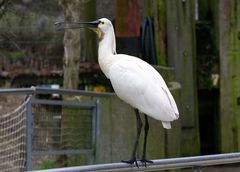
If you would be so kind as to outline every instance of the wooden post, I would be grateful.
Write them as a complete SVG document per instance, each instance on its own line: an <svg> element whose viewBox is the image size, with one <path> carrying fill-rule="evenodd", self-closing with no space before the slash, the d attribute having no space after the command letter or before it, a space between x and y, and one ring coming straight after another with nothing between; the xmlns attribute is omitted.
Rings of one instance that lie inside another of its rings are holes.
<svg viewBox="0 0 240 172"><path fill-rule="evenodd" d="M195 36L194 5L194 1L172 0L167 0L167 26L168 58L169 65L175 68L176 79L181 83L181 88L180 103L179 107L180 111L180 118L182 122L182 146L181 151L183 155L188 155L199 154L200 150L199 132L198 121L198 115L196 79L196 57ZM187 145L193 145L191 146L185 146Z"/></svg>
<svg viewBox="0 0 240 172"><path fill-rule="evenodd" d="M219 0L219 29L220 69L220 107L220 133L221 147L220 145L221 152L231 152L240 150L240 116L239 118L240 110L240 57L240 19L240 2L236 0Z"/></svg>

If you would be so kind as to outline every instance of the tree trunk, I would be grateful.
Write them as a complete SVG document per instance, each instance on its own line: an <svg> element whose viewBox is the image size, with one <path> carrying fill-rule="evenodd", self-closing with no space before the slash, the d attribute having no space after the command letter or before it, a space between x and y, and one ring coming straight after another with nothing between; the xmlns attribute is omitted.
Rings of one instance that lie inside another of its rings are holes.
<svg viewBox="0 0 240 172"><path fill-rule="evenodd" d="M85 29L66 29L64 37L64 58L63 62L64 76L64 80L63 87L71 89L79 89L79 64L83 61L88 61L92 62L97 60L96 55L97 52L95 35ZM62 144L61 146L65 149L80 150L85 149L93 145L86 145L86 140L90 141L91 135L88 134L92 127L90 122L86 123L91 117L91 113L89 110L77 107L64 106L62 110L61 131L61 140ZM62 7L64 11L64 18L65 22L72 22L87 21L95 19L96 7L95 0L76 0L72 1L64 0L60 0L59 2ZM65 155L58 159L62 165L67 166L72 166L91 163L94 160L85 155ZM69 101L85 101L81 98L77 97L66 97L65 95L64 100Z"/></svg>
<svg viewBox="0 0 240 172"><path fill-rule="evenodd" d="M97 62L97 54L96 39L94 34L89 31L85 29L66 29L64 36L64 57L63 61L64 79L63 87L66 88L77 89L79 84L79 63L83 61ZM64 18L65 22L74 22L94 20L96 15L96 5L95 0L89 1L77 0L73 1L61 0L59 2L62 7L64 11Z"/></svg>
<svg viewBox="0 0 240 172"><path fill-rule="evenodd" d="M80 58L81 46L80 48L81 31L78 29L67 29L65 30L64 41L64 57L63 61L64 79L63 87L66 88L78 89L79 80L78 75L79 77L79 66ZM82 12L82 2L81 0L71 1L64 0L60 0L59 2L62 7L64 11L64 17L65 22L78 22L83 15Z"/></svg>

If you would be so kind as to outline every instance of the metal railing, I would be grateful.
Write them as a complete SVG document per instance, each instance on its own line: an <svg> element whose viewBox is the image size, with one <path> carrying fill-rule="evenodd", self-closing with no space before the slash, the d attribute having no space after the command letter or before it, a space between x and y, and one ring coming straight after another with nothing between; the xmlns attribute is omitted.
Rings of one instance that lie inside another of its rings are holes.
<svg viewBox="0 0 240 172"><path fill-rule="evenodd" d="M154 171L161 170L178 169L189 168L193 168L197 169L194 171L201 171L201 167L208 166L218 165L223 164L239 163L240 161L240 153L229 153L225 154L220 154L212 155L198 156L188 157L176 158L172 158L157 160L153 160L153 164L149 164L147 167L143 166L138 167L140 168L123 163L114 163L102 164L92 165L73 167L61 168L57 169L43 170L33 171L36 172L76 172L97 171L102 172L109 171L113 172L116 171L120 172L127 171Z"/></svg>
<svg viewBox="0 0 240 172"><path fill-rule="evenodd" d="M67 89L53 89L37 87L32 87L30 88L16 88L4 89L0 89L0 95L7 94L53 94L70 95L75 95L75 96L79 95L96 96L107 96L112 95L115 93L103 92L97 92L81 90Z"/></svg>

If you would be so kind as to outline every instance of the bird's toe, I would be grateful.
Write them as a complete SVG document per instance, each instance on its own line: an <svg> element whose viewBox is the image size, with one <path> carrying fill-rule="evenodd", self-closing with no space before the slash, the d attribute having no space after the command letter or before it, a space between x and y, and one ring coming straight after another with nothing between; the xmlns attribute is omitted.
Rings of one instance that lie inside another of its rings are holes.
<svg viewBox="0 0 240 172"><path fill-rule="evenodd" d="M132 158L129 160L122 160L123 163L131 164L131 165L135 163L136 167L138 167L139 169L138 163L136 159L137 158Z"/></svg>
<svg viewBox="0 0 240 172"><path fill-rule="evenodd" d="M145 159L146 158L142 158L140 161L146 168L147 166L147 164L152 164L153 162L153 161Z"/></svg>

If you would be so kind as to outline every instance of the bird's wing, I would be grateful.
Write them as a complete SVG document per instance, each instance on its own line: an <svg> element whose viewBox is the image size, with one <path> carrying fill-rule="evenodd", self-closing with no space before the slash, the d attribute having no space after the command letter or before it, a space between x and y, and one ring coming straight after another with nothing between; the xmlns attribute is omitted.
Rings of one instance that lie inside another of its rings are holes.
<svg viewBox="0 0 240 172"><path fill-rule="evenodd" d="M179 112L175 101L172 95L169 90L169 89L164 88L162 87L166 94L172 107L177 118L179 118Z"/></svg>
<svg viewBox="0 0 240 172"><path fill-rule="evenodd" d="M117 93L120 98L132 105L136 102L136 97L140 97L139 94L145 96L145 92L148 90L152 90L152 96L157 93L154 92L153 85L157 86L158 92L162 98L166 96L177 118L179 113L175 102L165 82L161 76L152 66L145 62L140 59L128 55L118 54L120 55L115 55L118 59L112 66L110 70L110 79L114 88L115 92ZM165 105L167 106L164 100Z"/></svg>
<svg viewBox="0 0 240 172"><path fill-rule="evenodd" d="M148 76L152 76L154 79L154 81L158 81L158 83L161 87L167 96L172 108L173 108L175 114L178 119L179 115L179 112L175 101L164 80L158 71L157 71L150 65L144 61L143 61L139 59L137 59L137 61L141 61L141 63L136 63L143 67L145 69L144 72L146 72Z"/></svg>
<svg viewBox="0 0 240 172"><path fill-rule="evenodd" d="M121 99L121 96L132 96L125 93L129 92L139 94L143 94L144 91L146 86L145 81L147 81L143 79L143 77L146 78L145 73L142 72L141 67L140 67L134 62L131 59L127 58L122 58L126 56L127 55L115 55L120 57L121 58L116 57L114 57L119 59L111 66L110 71L110 79L113 86L116 92L120 94L118 95Z"/></svg>

